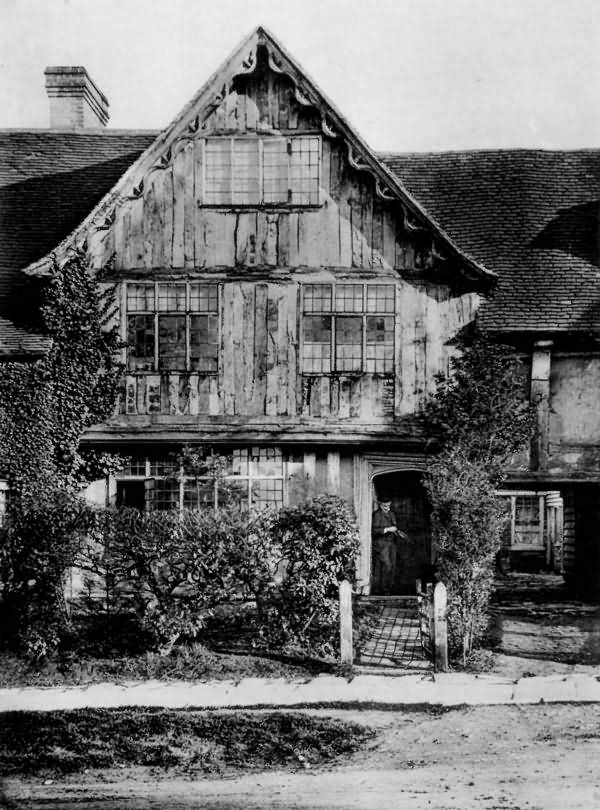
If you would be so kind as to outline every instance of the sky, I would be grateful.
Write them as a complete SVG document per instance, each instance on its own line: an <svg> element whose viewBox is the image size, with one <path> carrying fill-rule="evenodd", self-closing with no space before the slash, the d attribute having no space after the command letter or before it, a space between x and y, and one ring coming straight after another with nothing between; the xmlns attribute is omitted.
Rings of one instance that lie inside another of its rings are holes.
<svg viewBox="0 0 600 810"><path fill-rule="evenodd" d="M83 65L110 101L111 128L161 129L169 123L244 36L260 24L269 28L371 146L379 150L413 151L489 148L561 148L600 147L600 0L321 0L80 0L0 0L0 127L33 128L49 126L43 72L46 65Z"/></svg>

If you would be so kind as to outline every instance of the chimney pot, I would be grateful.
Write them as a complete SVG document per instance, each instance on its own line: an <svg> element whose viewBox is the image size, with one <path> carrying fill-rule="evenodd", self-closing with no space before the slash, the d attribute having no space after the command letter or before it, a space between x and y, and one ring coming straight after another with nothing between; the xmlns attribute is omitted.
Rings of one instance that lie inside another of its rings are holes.
<svg viewBox="0 0 600 810"><path fill-rule="evenodd" d="M45 84L50 106L50 126L54 128L71 129L104 127L109 119L108 106L108 100L91 79L85 68L81 66L50 66L45 69Z"/></svg>

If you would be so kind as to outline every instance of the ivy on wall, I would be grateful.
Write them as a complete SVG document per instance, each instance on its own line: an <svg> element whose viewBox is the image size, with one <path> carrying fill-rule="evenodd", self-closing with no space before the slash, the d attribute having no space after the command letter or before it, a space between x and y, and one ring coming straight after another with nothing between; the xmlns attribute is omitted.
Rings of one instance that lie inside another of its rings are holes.
<svg viewBox="0 0 600 810"><path fill-rule="evenodd" d="M110 464L110 458L97 455L88 458L79 448L81 437L87 427L106 419L114 411L122 368L119 359L120 344L116 328L110 326L116 311L114 287L103 291L91 272L85 254L79 251L62 263L54 261L51 276L40 283L40 329L52 339L52 346L47 356L32 363L16 362L0 364L0 474L15 492L33 492L47 484L72 488L105 472L102 466Z"/></svg>

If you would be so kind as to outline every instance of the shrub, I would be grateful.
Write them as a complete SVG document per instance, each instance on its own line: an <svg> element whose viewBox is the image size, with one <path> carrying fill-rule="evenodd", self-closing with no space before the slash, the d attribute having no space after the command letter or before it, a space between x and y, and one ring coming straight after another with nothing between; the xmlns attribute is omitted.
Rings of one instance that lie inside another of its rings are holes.
<svg viewBox="0 0 600 810"><path fill-rule="evenodd" d="M0 545L0 582L2 586L2 607L4 635L10 646L24 652L33 659L43 659L56 648L69 629L69 620L64 597L64 584L67 573L73 565L94 523L94 513L80 496L64 490L41 489L36 495L27 494L11 499L7 522L2 530L2 541Z"/></svg>
<svg viewBox="0 0 600 810"><path fill-rule="evenodd" d="M270 528L273 544L279 549L282 562L282 580L278 586L275 582L268 593L269 623L265 630L271 640L317 653L332 653L338 639L339 599L338 589L340 581L347 579L354 582L354 565L359 546L359 536L353 512L345 501L335 496L325 495L300 506L283 508L275 515Z"/></svg>
<svg viewBox="0 0 600 810"><path fill-rule="evenodd" d="M453 362L451 376L439 375L436 396L429 403L424 415L430 428L436 433L442 449L429 466L424 481L431 505L432 536L436 554L437 574L448 588L448 621L450 654L462 656L464 663L485 629L494 573L494 560L500 547L506 516L504 507L496 492L504 479L506 466L512 456L526 447L534 432L534 412L527 399L524 368L510 347L495 344L476 334L472 341Z"/></svg>
<svg viewBox="0 0 600 810"><path fill-rule="evenodd" d="M155 646L167 653L179 638L195 639L217 606L238 599L252 597L262 607L262 594L273 578L276 563L271 565L267 526L267 515L232 506L217 511L167 511L143 512L133 509L108 510L101 521L101 537L94 556L88 557L87 572L101 580L95 601L101 611L110 605L116 613L128 606L134 610L144 630L149 632Z"/></svg>

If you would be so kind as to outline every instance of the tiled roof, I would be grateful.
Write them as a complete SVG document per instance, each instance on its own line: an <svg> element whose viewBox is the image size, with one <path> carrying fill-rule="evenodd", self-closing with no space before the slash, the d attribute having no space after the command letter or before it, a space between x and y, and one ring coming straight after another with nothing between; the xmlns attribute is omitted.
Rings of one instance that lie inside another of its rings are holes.
<svg viewBox="0 0 600 810"><path fill-rule="evenodd" d="M498 290L482 310L482 324L489 329L544 332L600 329L600 272L598 268L598 224L600 216L600 149L563 152L518 150L435 153L383 154L379 155L416 199L466 254L499 276ZM118 131L0 130L0 316L9 317L18 336L21 314L27 299L27 278L19 270L48 253L83 220L126 170L155 139L157 132ZM0 329L0 344L15 345L8 326Z"/></svg>
<svg viewBox="0 0 600 810"><path fill-rule="evenodd" d="M48 351L51 345L51 339L45 336L25 329L17 325L7 318L0 316L0 359L42 356Z"/></svg>
<svg viewBox="0 0 600 810"><path fill-rule="evenodd" d="M600 271L598 266L600 207L600 150L561 151L513 150L435 153L381 154L383 161L465 252L499 276L498 288L492 298L481 310L481 323L486 329L547 332L572 330L583 331L600 330Z"/></svg>
<svg viewBox="0 0 600 810"><path fill-rule="evenodd" d="M130 165L153 141L157 133L109 130L77 132L53 130L2 130L0 134L0 315L18 324L26 313L28 297L27 288L28 281L21 269L51 251L65 236L69 234L111 188ZM15 325L16 333L6 326L0 329L0 346L14 346L24 331Z"/></svg>

